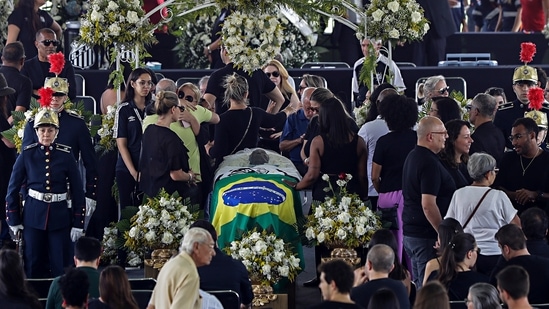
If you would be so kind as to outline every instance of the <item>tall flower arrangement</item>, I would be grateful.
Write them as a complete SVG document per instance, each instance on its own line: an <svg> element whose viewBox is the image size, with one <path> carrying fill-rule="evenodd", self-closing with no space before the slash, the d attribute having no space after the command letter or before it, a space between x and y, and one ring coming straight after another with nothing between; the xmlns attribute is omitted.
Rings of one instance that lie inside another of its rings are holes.
<svg viewBox="0 0 549 309"><path fill-rule="evenodd" d="M424 16L424 9L414 0L372 0L366 10L366 15L365 24L360 31L367 29L367 34L361 33L363 37L366 35L373 38L380 39L385 42L390 41L394 43L421 40L430 28L427 20Z"/></svg>
<svg viewBox="0 0 549 309"><path fill-rule="evenodd" d="M100 138L99 142L96 146L96 150L99 154L103 154L112 151L116 149L116 141L113 135L114 131L114 124L118 102L113 105L109 105L107 108L107 113L101 116L102 122L101 121L101 127L96 131Z"/></svg>
<svg viewBox="0 0 549 309"><path fill-rule="evenodd" d="M12 0L4 0L0 2L0 49L3 49L4 45L4 41L5 42L7 38L8 18L14 8L14 4Z"/></svg>
<svg viewBox="0 0 549 309"><path fill-rule="evenodd" d="M123 50L143 50L145 44L153 43L155 40L152 34L155 28L147 19L144 20L145 13L141 7L141 0L91 0L89 10L81 20L80 39L83 43L92 46L98 45L103 47L109 51L111 64L115 62L119 52ZM120 85L124 81L122 71L113 71L110 76L116 86Z"/></svg>
<svg viewBox="0 0 549 309"><path fill-rule="evenodd" d="M357 194L352 194L348 193L346 187L348 183L353 177L349 174L341 173L338 177L336 183L338 187L338 193L333 188L328 175L324 174L321 178L329 184L328 190L333 192L333 197L326 197L325 201L313 204L313 213L307 217L308 221L305 226L307 239L311 241L315 244L323 243L330 247L335 247L342 246L350 248L358 247L367 243L375 231L381 228L381 222L379 216L370 210Z"/></svg>
<svg viewBox="0 0 549 309"><path fill-rule="evenodd" d="M222 30L222 40L232 60L236 67L241 68L246 72L251 73L262 66L275 56L280 51L282 40L282 25L278 19L270 14L251 15L237 11L228 16L225 20Z"/></svg>
<svg viewBox="0 0 549 309"><path fill-rule="evenodd" d="M274 233L270 233L264 230L259 232L255 229L243 234L241 240L231 242L230 247L224 248L226 252L231 255L234 259L241 260L249 272L250 278L255 284L257 282L263 285L272 285L278 282L282 278L287 278L291 281L294 281L300 269L299 265L300 261L290 249L288 245L281 239L277 237Z"/></svg>

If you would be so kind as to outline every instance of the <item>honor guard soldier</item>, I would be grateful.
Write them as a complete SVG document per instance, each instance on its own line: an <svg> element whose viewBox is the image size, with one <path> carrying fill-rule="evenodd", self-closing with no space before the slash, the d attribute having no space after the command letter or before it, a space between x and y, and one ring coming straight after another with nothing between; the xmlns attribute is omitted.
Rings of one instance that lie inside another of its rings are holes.
<svg viewBox="0 0 549 309"><path fill-rule="evenodd" d="M44 278L62 275L64 268L72 264L71 247L71 238L74 242L83 235L85 204L85 197L80 174L69 146L54 142L59 132L59 119L56 111L50 108L48 100L51 101L51 90L47 93L41 90L41 103L43 107L39 110L31 124L35 130L38 142L25 146L17 159L10 179L6 201L7 222L14 234L22 233L25 244L25 249L23 253L25 271L28 278ZM20 209L19 191L25 183L28 193L25 199L24 208ZM67 183L71 184L72 209L67 206ZM45 256L49 256L49 266L46 262Z"/></svg>
<svg viewBox="0 0 549 309"><path fill-rule="evenodd" d="M538 76L535 68L527 65L527 63L531 61L533 55L524 56L525 53L528 54L528 49L532 50L532 45L534 54L535 52L535 44L527 42L529 43L521 43L521 59L525 64L515 69L513 76L513 90L517 96L516 100L499 105L494 122L495 126L501 130L506 142L506 148L513 149L513 146L507 137L511 135L511 127L515 120L519 118L525 117L525 113L530 111L529 104L528 93L530 89L538 85ZM543 102L543 106L539 110L545 114L549 113L549 105Z"/></svg>
<svg viewBox="0 0 549 309"><path fill-rule="evenodd" d="M85 188L87 211L88 218L95 211L96 202L97 176L97 162L90 132L83 118L75 111L64 109L64 104L67 100L67 95L69 87L66 79L58 77L46 78L45 87L53 90L53 95L50 107L52 111L57 114L59 121L59 132L56 141L61 144L69 146L73 155L75 161L82 159L85 170L86 187ZM37 137L33 130L34 125L32 118L26 125L22 144L23 148L37 142ZM57 53L49 57L57 57ZM72 191L74 184L71 184L71 191ZM53 63L59 62L57 61L50 61ZM63 57L61 53L60 57Z"/></svg>

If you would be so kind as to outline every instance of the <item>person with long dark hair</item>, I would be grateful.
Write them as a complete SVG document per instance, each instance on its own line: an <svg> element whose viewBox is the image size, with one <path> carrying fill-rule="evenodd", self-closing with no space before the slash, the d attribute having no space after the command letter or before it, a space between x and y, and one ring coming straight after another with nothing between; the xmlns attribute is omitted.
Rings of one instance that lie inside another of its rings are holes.
<svg viewBox="0 0 549 309"><path fill-rule="evenodd" d="M454 236L449 245L445 248L441 257L441 266L439 270L431 274L431 279L435 278L448 288L448 296L451 301L462 300L467 297L469 287L478 282L489 282L489 277L473 270L480 250L476 244L474 236L468 233L462 233Z"/></svg>
<svg viewBox="0 0 549 309"><path fill-rule="evenodd" d="M442 122L446 124L448 121L456 119L461 119L461 113L460 108L457 102L453 99L449 97L437 97L432 99L431 107L430 108L429 115L441 119Z"/></svg>
<svg viewBox="0 0 549 309"><path fill-rule="evenodd" d="M99 287L100 293L100 298L98 299L91 300L88 305L88 309L137 309L139 308L136 301L131 292L130 284L125 270L119 266L115 265L110 265L103 270L100 275Z"/></svg>
<svg viewBox="0 0 549 309"><path fill-rule="evenodd" d="M9 308L32 309L40 309L42 307L38 300L37 296L30 291L26 281L21 259L16 251L8 249L2 249L0 252L0 308Z"/></svg>
<svg viewBox="0 0 549 309"><path fill-rule="evenodd" d="M0 143L0 222L0 241L3 243L11 242L11 238L9 232L5 219L5 199L10 178L16 158L15 145L3 136L0 135L1 142ZM0 132L10 129L9 117L11 112L8 107L9 105L9 95L15 93L15 89L8 86L7 82L2 73L0 73Z"/></svg>
<svg viewBox="0 0 549 309"><path fill-rule="evenodd" d="M138 165L141 148L142 130L142 121L145 116L145 109L150 102L152 95L151 91L154 86L151 73L143 68L137 68L131 72L126 83L126 89L124 101L119 104L116 112L115 121L113 128L113 136L116 140L119 153L116 168L116 181L119 193L119 204L122 209L135 203L132 199L132 194L138 181Z"/></svg>
<svg viewBox="0 0 549 309"><path fill-rule="evenodd" d="M45 11L39 8L46 3L46 0L19 0L17 3L15 8L8 18L8 36L6 41L6 45L15 41L19 41L23 44L27 60L37 55L36 49L34 45L35 37L35 33L42 28L50 28L54 30L58 38L61 38L62 34L62 29L58 23Z"/></svg>
<svg viewBox="0 0 549 309"><path fill-rule="evenodd" d="M438 154L442 161L443 165L453 178L457 189L464 187L472 183L467 170L468 155L470 147L473 142L470 131L470 126L469 122L461 120L452 120L445 123L448 136L446 140L444 149Z"/></svg>

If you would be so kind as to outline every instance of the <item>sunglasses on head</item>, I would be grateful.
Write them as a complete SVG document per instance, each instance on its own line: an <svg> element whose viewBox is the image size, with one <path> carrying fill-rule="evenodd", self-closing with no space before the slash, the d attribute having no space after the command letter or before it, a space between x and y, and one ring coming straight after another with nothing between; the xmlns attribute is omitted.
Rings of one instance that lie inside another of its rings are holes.
<svg viewBox="0 0 549 309"><path fill-rule="evenodd" d="M47 47L51 46L49 45L52 44L54 45L52 46L57 46L59 45L59 41L55 40L44 40L40 42Z"/></svg>
<svg viewBox="0 0 549 309"><path fill-rule="evenodd" d="M276 78L280 76L280 73L278 71L275 71L271 72L265 72L265 73L269 79L271 76L271 75Z"/></svg>
<svg viewBox="0 0 549 309"><path fill-rule="evenodd" d="M192 103L194 100L193 96L187 95L187 97L183 91L179 91L178 93L178 97L179 99L183 99L187 101Z"/></svg>
<svg viewBox="0 0 549 309"><path fill-rule="evenodd" d="M448 86L441 88L437 91L441 94L441 95L447 92L448 92L450 87Z"/></svg>

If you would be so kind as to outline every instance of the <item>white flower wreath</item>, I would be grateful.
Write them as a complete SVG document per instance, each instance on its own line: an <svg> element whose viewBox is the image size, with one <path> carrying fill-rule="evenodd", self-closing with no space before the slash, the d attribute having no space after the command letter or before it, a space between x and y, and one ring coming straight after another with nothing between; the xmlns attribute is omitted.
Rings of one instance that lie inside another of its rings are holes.
<svg viewBox="0 0 549 309"><path fill-rule="evenodd" d="M241 68L246 72L251 73L262 66L280 52L282 40L282 26L277 17L267 14L262 14L258 16L251 16L238 12L234 12L225 20L222 32L223 43L226 47L232 61L236 67Z"/></svg>

